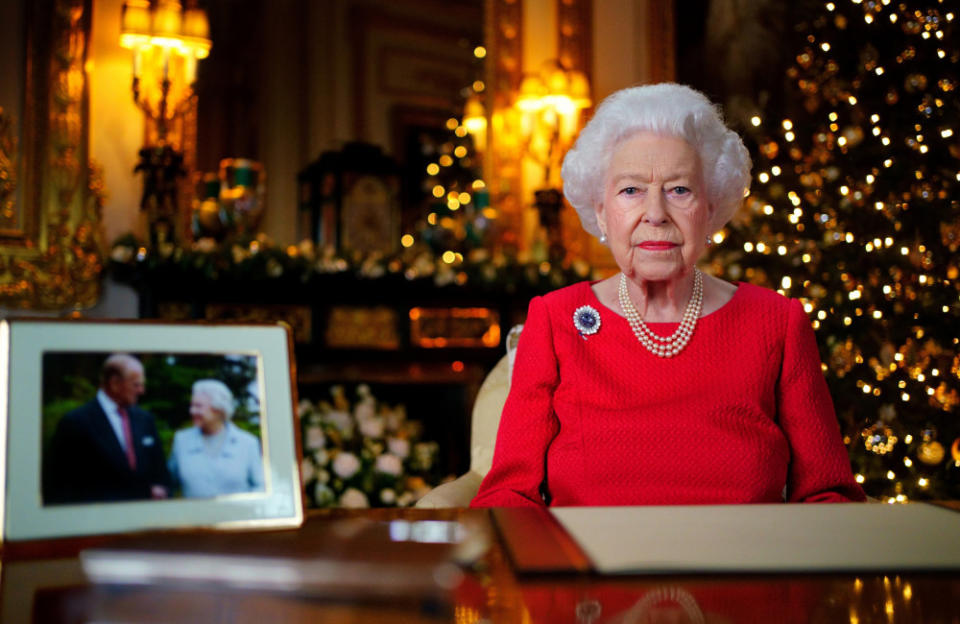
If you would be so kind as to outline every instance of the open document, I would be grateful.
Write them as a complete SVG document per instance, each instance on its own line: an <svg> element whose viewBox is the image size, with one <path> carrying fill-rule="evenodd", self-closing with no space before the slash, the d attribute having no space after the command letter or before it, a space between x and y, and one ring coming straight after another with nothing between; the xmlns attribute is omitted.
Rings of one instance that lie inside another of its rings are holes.
<svg viewBox="0 0 960 624"><path fill-rule="evenodd" d="M534 522L528 510L496 510L495 518L519 572L582 572L585 567L604 574L804 572L936 570L960 569L960 512L922 503L899 505L850 503L846 504L788 504L766 505L633 507L571 507L532 511L542 516ZM539 547L535 542L539 534L552 541ZM551 526L552 530L530 531L533 525Z"/></svg>

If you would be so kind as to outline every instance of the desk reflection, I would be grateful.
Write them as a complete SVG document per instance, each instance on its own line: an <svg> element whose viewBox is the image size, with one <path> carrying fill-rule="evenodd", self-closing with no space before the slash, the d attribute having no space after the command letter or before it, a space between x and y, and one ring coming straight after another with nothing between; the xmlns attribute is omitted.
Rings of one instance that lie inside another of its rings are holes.
<svg viewBox="0 0 960 624"><path fill-rule="evenodd" d="M108 621L139 622L234 622L258 624L265 622L403 622L407 623L508 624L708 624L802 623L897 624L901 623L960 624L960 571L945 573L907 573L883 575L814 574L608 577L593 574L518 576L512 568L502 545L494 539L487 551L462 564L462 581L454 588L426 599L412 595L383 596L376 598L341 595L308 595L251 588L233 591L199 586L90 584L74 555L53 559L10 559L8 552L3 559L0 621L44 623ZM393 524L394 530L429 541L450 539L450 521L488 523L482 512L462 510L369 510L365 511L338 511L309 518L306 527L289 534L314 550L324 548L309 537L323 531L316 523L357 519L359 526L373 522L440 520L449 524ZM270 534L251 533L249 539L267 544Z"/></svg>
<svg viewBox="0 0 960 624"><path fill-rule="evenodd" d="M601 579L573 582L550 579L521 582L519 591L531 622L565 624L750 624L760 622L776 622L780 624L804 624L814 622L847 622L851 624L906 622L960 622L960 576L918 575L840 578L833 576L811 577L768 577L761 579L665 579L605 581Z"/></svg>

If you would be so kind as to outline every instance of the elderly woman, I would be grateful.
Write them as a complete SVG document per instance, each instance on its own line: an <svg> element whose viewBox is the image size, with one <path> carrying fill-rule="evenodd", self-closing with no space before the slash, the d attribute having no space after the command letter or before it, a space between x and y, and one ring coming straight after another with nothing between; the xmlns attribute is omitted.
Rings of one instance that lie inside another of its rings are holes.
<svg viewBox="0 0 960 624"><path fill-rule="evenodd" d="M861 501L866 497L854 480L822 372L814 335L800 302L749 284L731 284L703 273L695 266L713 234L724 226L740 205L749 184L750 158L738 135L725 126L714 106L699 92L680 85L662 84L625 89L604 100L563 163L564 191L586 230L608 245L621 272L603 281L577 284L532 300L518 347L510 394L503 411L492 467L473 502L473 506L714 504L815 501Z"/></svg>
<svg viewBox="0 0 960 624"><path fill-rule="evenodd" d="M235 407L234 395L222 381L211 379L203 379L193 383L190 413L194 426L175 433L169 464L169 471L175 482L179 483L184 497L204 497L264 490L262 457L258 438L230 423Z"/></svg>

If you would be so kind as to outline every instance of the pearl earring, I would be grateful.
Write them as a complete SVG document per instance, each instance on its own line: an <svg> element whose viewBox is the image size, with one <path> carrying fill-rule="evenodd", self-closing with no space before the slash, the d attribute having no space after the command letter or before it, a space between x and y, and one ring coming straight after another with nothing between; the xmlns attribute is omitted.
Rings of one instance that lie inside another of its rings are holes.
<svg viewBox="0 0 960 624"><path fill-rule="evenodd" d="M606 244L607 242L607 238L606 234L602 233L599 239L599 242L602 244Z"/></svg>

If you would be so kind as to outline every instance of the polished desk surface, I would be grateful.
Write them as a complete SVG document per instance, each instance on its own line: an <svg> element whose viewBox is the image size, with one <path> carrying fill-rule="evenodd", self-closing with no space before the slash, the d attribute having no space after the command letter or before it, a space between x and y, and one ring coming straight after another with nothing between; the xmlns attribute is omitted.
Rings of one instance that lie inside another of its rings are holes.
<svg viewBox="0 0 960 624"><path fill-rule="evenodd" d="M438 510L333 510L310 514L305 525L285 539L311 544L318 532L333 522L446 520L463 522L489 537L489 547L470 563L463 563L464 577L452 588L433 596L400 595L372 600L345 593L321 596L288 591L231 590L219 588L160 585L93 585L84 578L77 553L80 547L110 545L110 538L89 540L82 544L64 543L4 552L0 617L3 622L302 622L446 622L469 623L501 622L592 623L661 622L665 623L842 622L854 624L911 622L960 623L960 573L919 573L855 574L660 576L605 577L589 573L523 576L515 573L485 510L444 509ZM250 541L266 539L251 532Z"/></svg>

